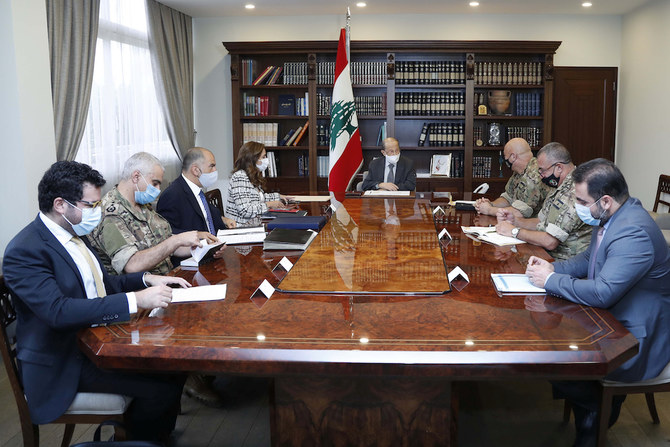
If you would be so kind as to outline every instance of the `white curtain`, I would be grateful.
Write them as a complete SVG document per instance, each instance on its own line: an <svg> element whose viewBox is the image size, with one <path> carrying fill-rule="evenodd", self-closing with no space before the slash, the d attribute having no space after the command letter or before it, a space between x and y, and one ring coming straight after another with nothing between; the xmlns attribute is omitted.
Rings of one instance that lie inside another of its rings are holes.
<svg viewBox="0 0 670 447"><path fill-rule="evenodd" d="M100 19L92 90L86 127L76 160L89 164L100 171L107 181L105 191L118 182L124 162L134 153L144 151L154 154L164 163L166 169L164 181L165 186L180 173L180 161L171 144L165 128L165 122L156 97L148 41L145 2L136 0L101 0Z"/></svg>

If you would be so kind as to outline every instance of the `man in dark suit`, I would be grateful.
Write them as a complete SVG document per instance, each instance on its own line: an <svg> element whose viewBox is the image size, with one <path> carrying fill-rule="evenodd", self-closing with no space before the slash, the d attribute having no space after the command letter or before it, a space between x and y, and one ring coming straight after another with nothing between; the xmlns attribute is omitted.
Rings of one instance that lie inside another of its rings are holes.
<svg viewBox="0 0 670 447"><path fill-rule="evenodd" d="M212 186L218 180L218 175L215 158L211 151L200 147L196 147L188 150L183 159L182 168L182 175L175 179L159 198L156 209L171 225L173 234L194 230L207 231L215 235L219 229L236 227L236 222L223 216L218 209L207 202L202 189Z"/></svg>
<svg viewBox="0 0 670 447"><path fill-rule="evenodd" d="M78 391L122 394L135 397L127 413L130 432L137 439L163 440L174 427L183 381L181 377L153 377L100 370L78 350L77 331L88 326L126 321L139 309L167 307L172 295L171 284L187 287L188 283L181 278L157 276L142 272L121 276L109 276L84 236L100 222L101 187L106 182L99 173L87 165L74 162L61 161L54 164L44 175L38 187L40 212L36 219L22 230L7 246L4 257L3 274L17 307L17 356L32 422L36 424L48 423L61 416L69 407Z"/></svg>
<svg viewBox="0 0 670 447"><path fill-rule="evenodd" d="M626 327L640 342L638 354L608 375L606 379L625 382L634 382L657 377L670 360L670 350L666 347L670 335L670 253L666 242L659 228L637 199L629 197L627 184L621 172L612 162L602 159L595 159L580 165L573 172L577 213L584 222L594 227L589 248L573 258L552 264L532 256L526 271L532 283L573 302L606 309ZM577 446L595 445L599 390L597 382L554 382L555 396L569 399L573 405L577 430ZM623 399L614 402L610 426L616 421Z"/></svg>
<svg viewBox="0 0 670 447"><path fill-rule="evenodd" d="M368 173L362 184L363 190L414 191L416 187L416 175L412 160L400 155L400 150L398 141L394 138L386 138L383 142L383 148L381 151L385 158L374 158L369 164L368 169Z"/></svg>

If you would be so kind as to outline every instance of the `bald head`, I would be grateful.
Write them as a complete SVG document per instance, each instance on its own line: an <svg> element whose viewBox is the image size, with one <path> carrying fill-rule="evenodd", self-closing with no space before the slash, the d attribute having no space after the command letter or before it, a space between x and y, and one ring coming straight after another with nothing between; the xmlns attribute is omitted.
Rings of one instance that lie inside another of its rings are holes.
<svg viewBox="0 0 670 447"><path fill-rule="evenodd" d="M184 156L182 163L182 174L190 181L201 187L207 187L210 185L203 185L199 178L204 174L207 174L216 171L216 163L215 158L212 152L205 148L199 147L195 147L188 150Z"/></svg>
<svg viewBox="0 0 670 447"><path fill-rule="evenodd" d="M505 146L503 151L505 160L512 164L511 169L518 174L523 173L533 156L531 148L527 141L522 138L512 138Z"/></svg>

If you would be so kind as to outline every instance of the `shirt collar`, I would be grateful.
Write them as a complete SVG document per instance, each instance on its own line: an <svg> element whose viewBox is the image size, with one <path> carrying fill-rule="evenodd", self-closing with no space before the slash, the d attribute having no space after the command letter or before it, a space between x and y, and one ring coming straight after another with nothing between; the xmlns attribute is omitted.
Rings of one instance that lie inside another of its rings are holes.
<svg viewBox="0 0 670 447"><path fill-rule="evenodd" d="M191 181L182 174L181 173L182 178L186 181L186 183L189 187L195 196L199 196L199 195L202 190L198 185Z"/></svg>
<svg viewBox="0 0 670 447"><path fill-rule="evenodd" d="M54 221L44 213L40 212L39 215L40 218L47 228L62 245L70 241L74 236Z"/></svg>

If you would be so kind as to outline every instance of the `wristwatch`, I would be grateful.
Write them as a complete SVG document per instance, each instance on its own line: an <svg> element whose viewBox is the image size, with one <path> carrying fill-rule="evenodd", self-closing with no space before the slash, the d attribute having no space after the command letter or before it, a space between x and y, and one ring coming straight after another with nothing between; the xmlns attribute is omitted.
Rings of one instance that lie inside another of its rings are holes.
<svg viewBox="0 0 670 447"><path fill-rule="evenodd" d="M518 234L519 234L520 228L516 227L512 229L511 232L512 237L517 238Z"/></svg>

